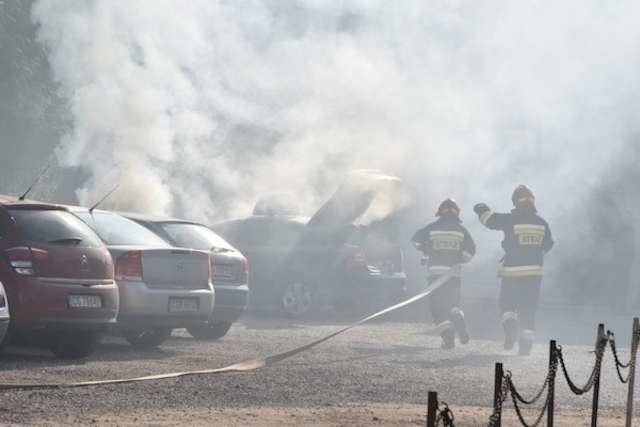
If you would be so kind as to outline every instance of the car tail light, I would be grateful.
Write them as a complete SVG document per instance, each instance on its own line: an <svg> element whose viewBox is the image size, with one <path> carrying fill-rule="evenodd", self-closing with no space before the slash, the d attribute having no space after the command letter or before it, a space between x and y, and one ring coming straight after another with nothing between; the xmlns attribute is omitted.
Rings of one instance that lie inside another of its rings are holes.
<svg viewBox="0 0 640 427"><path fill-rule="evenodd" d="M242 261L243 273L248 273L249 271L249 263L247 258L246 257L242 257Z"/></svg>
<svg viewBox="0 0 640 427"><path fill-rule="evenodd" d="M33 261L46 261L48 258L48 252L45 250L37 248L23 247L14 247L6 250L5 253L14 272L21 275L34 275L34 268Z"/></svg>
<svg viewBox="0 0 640 427"><path fill-rule="evenodd" d="M130 251L119 256L116 261L115 270L115 280L127 280L142 281L143 276L143 272L141 256L141 251Z"/></svg>

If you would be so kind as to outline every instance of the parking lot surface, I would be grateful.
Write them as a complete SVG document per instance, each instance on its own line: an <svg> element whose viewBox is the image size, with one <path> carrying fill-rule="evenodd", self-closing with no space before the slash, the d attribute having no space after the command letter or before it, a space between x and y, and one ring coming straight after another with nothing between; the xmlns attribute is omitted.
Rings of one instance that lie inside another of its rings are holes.
<svg viewBox="0 0 640 427"><path fill-rule="evenodd" d="M545 343L538 344L530 357L519 357L503 351L498 341L478 340L450 351L440 350L439 338L427 334L427 325L414 322L379 322L358 327L319 346L276 365L251 372L196 376L128 384L65 389L0 392L0 424L71 425L279 425L424 425L428 390L433 390L457 412L460 425L484 425L488 418L492 402L494 362L501 361L513 374L514 380L526 397L536 392L546 375L548 350ZM95 355L84 361L61 361L45 351L13 347L6 348L0 358L0 382L61 382L141 376L151 374L221 367L237 361L281 352L328 334L343 326L342 322L292 322L251 316L236 324L222 340L211 342L196 341L179 329L161 349L137 350L116 338L107 338ZM600 397L603 425L623 425L626 388L618 382L608 353L605 359ZM559 376L556 394L560 425L585 425L591 404L591 396L573 397ZM579 384L586 380L594 361L590 346L564 346L564 352L571 374ZM508 406L506 420L513 419L513 409ZM629 350L622 348L622 356L626 358Z"/></svg>

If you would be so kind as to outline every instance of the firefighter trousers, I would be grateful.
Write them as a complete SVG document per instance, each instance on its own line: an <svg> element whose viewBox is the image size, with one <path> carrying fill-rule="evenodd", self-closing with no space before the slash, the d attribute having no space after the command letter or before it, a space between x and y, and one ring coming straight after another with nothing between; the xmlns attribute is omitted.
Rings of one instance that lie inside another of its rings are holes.
<svg viewBox="0 0 640 427"><path fill-rule="evenodd" d="M449 339L455 329L458 333L462 332L466 333L466 328L464 322L464 313L460 310L461 288L461 278L454 276L433 292L428 300L431 314L437 330L445 340ZM432 283L439 276L430 276L427 283Z"/></svg>
<svg viewBox="0 0 640 427"><path fill-rule="evenodd" d="M533 341L535 332L535 317L540 293L542 278L541 276L528 276L526 277L503 277L501 282L500 303L503 324L514 320L518 322L520 331L520 338Z"/></svg>

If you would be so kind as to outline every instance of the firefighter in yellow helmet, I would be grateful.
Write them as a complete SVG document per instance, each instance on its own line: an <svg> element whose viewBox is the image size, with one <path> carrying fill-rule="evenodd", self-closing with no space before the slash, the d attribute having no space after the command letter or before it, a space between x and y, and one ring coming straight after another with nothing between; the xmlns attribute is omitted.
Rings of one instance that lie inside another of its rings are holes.
<svg viewBox="0 0 640 427"><path fill-rule="evenodd" d="M543 273L543 256L554 246L549 224L537 213L534 194L526 185L520 185L514 191L512 197L514 208L510 213L493 213L485 203L474 205L474 212L479 215L480 222L490 229L502 231L505 235L502 243L505 253L500 272L501 280L500 302L505 339L504 346L506 350L512 350L519 335L519 354L528 356L535 338L535 317L540 291Z"/></svg>
<svg viewBox="0 0 640 427"><path fill-rule="evenodd" d="M433 283L441 274L454 270L454 276L441 286L435 290L429 299L429 306L434 321L443 341L442 348L447 349L454 348L456 332L461 343L466 344L469 340L463 312L460 308L461 283L460 264L469 262L475 254L475 244L467 230L461 223L459 216L460 210L456 202L450 198L442 202L436 214L438 220L417 231L411 240L418 250L422 251L428 264L428 283Z"/></svg>

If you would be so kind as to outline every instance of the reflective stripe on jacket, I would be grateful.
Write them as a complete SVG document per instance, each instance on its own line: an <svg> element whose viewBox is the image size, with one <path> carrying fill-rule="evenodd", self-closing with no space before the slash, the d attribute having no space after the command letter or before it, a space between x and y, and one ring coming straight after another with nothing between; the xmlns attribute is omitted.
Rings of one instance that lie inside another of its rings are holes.
<svg viewBox="0 0 640 427"><path fill-rule="evenodd" d="M429 259L429 272L430 276L439 275L449 271L454 266L468 262L472 259L476 251L475 243L466 229L457 217L443 216L436 221L417 231L411 239L414 243ZM455 275L460 275L460 268L456 267Z"/></svg>
<svg viewBox="0 0 640 427"><path fill-rule="evenodd" d="M529 209L515 209L508 213L493 213L489 211L483 212L479 217L481 222L490 229L503 231L504 235L502 246L505 251L505 255L500 273L502 277L516 277L539 276L543 275L543 262L544 254L550 250L554 244L549 226L545 220L536 213L535 208Z"/></svg>

